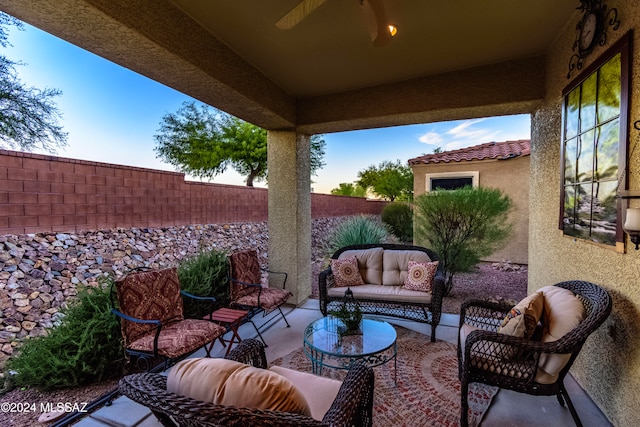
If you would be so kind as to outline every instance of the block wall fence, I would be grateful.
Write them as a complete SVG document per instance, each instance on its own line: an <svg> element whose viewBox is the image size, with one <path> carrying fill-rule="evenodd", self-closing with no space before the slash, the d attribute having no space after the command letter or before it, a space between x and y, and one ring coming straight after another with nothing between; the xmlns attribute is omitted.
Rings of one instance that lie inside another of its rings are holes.
<svg viewBox="0 0 640 427"><path fill-rule="evenodd" d="M268 189L185 181L184 173L171 172L4 150L0 150L0 234L25 234L43 232L77 232L84 230L137 227L146 228L194 224L214 224L240 222L258 222L267 220ZM311 193L312 218L368 214L379 215L387 202L381 201L370 201L360 198Z"/></svg>

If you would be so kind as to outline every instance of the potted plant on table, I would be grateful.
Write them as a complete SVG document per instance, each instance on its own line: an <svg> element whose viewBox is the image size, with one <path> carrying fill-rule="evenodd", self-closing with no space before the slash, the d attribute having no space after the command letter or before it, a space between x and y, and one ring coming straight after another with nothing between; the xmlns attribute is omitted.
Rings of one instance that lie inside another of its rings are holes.
<svg viewBox="0 0 640 427"><path fill-rule="evenodd" d="M362 312L359 304L354 297L350 288L348 287L342 302L337 310L330 310L329 314L338 319L344 324L338 327L338 332L341 336L354 335L361 335L362 333L361 325L362 319Z"/></svg>

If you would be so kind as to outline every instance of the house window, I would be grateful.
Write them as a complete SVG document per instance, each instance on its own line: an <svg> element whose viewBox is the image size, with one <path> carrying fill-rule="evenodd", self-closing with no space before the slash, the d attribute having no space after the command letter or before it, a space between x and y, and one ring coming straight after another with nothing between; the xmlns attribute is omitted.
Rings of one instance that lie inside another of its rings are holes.
<svg viewBox="0 0 640 427"><path fill-rule="evenodd" d="M621 208L615 195L626 170L628 71L628 38L624 37L580 76L563 92L562 174L560 227L565 235L614 246L623 240Z"/></svg>
<svg viewBox="0 0 640 427"><path fill-rule="evenodd" d="M439 189L452 190L469 186L478 187L479 176L479 172L475 171L466 171L464 172L454 172L440 173L426 174L426 190L427 192Z"/></svg>

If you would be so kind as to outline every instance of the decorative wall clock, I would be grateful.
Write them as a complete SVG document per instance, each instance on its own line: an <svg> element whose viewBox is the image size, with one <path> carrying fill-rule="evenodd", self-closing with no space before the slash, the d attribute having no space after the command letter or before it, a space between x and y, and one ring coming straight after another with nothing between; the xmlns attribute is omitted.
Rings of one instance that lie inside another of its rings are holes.
<svg viewBox="0 0 640 427"><path fill-rule="evenodd" d="M603 0L581 0L581 5L577 8L583 12L583 16L576 26L577 35L572 49L575 53L571 56L569 64L569 70L567 78L571 78L573 70L581 70L583 66L583 61L593 50L597 45L604 46L607 41L607 28L611 27L614 31L618 29L620 24L616 8L609 9Z"/></svg>

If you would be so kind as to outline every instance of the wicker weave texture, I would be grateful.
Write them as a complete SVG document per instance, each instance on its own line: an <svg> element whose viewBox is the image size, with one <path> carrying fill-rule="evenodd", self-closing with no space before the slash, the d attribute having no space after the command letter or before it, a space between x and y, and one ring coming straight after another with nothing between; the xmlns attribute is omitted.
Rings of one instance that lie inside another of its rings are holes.
<svg viewBox="0 0 640 427"><path fill-rule="evenodd" d="M358 299L364 314L386 315L410 320L431 325L431 342L435 341L437 327L440 321L445 287L443 266L440 262L432 287L432 297L430 303L392 303L388 301ZM332 259L338 259L341 253L350 250L361 250L377 248L393 251L403 251L408 250L425 252L432 261L439 261L439 256L430 249L418 246L393 244L367 244L365 245L352 245L341 248L332 255ZM328 290L334 282L331 266L319 274L319 300L321 313L326 316L328 311L332 309L332 303L340 302L343 297L332 297L328 295Z"/></svg>
<svg viewBox="0 0 640 427"><path fill-rule="evenodd" d="M314 426L372 426L374 378L373 370L363 364L355 364L349 371L332 405L322 420L318 421L306 416L284 412L260 410L251 408L218 405L199 401L167 391L165 375L145 373L126 376L119 382L119 388L122 393L133 400L150 408L163 425L170 426L176 425L189 427L202 426L244 427L251 426L279 427ZM263 344L252 338L241 342L235 349L230 352L227 358L261 368L267 367Z"/></svg>
<svg viewBox="0 0 640 427"><path fill-rule="evenodd" d="M561 404L567 403L576 423L581 424L564 386L564 380L588 336L604 322L612 310L612 300L607 291L598 285L584 281L565 281L555 285L573 292L582 303L585 310L585 317L578 326L556 341L545 342L511 336L497 332L501 322L512 307L479 300L471 300L461 304L460 327L466 324L482 329L470 332L466 339L463 355L459 336L458 349L459 374L462 386L462 404L461 425L466 426L467 397L468 385L473 382L478 382L533 395L556 395ZM540 359L543 354L571 354L570 359L560 372L557 381L551 384L542 384L535 381Z"/></svg>

